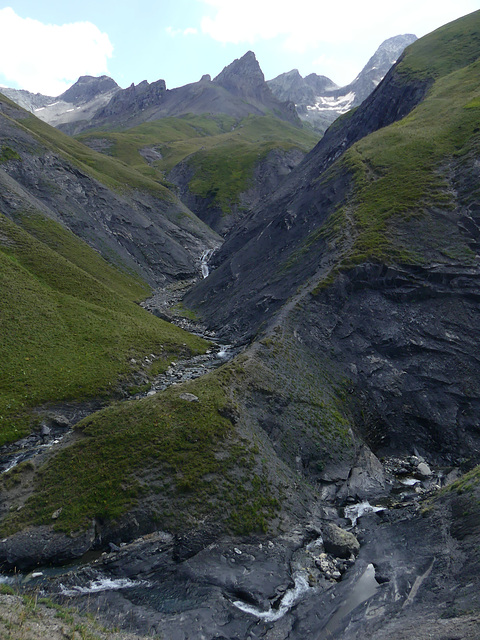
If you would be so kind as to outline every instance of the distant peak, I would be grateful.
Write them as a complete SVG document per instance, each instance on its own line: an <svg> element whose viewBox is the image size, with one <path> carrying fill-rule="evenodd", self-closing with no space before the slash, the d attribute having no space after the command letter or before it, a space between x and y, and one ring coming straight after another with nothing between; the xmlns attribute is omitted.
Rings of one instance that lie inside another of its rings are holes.
<svg viewBox="0 0 480 640"><path fill-rule="evenodd" d="M120 89L120 88L114 80L108 76L105 75L97 77L86 75L80 77L75 84L74 84L62 94L58 97L67 102L74 103L90 100L97 95Z"/></svg>
<svg viewBox="0 0 480 640"><path fill-rule="evenodd" d="M245 91L265 85L265 78L253 51L248 51L245 55L240 58L235 60L229 65L213 80L214 83L236 94L245 93Z"/></svg>

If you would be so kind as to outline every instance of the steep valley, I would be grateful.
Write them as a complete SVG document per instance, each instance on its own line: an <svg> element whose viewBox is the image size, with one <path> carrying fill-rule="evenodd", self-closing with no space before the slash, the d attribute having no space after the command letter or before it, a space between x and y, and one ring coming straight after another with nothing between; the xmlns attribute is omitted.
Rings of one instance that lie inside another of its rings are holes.
<svg viewBox="0 0 480 640"><path fill-rule="evenodd" d="M298 123L266 113L214 114L194 111L140 123L133 89L105 107L105 120L125 127L90 129L76 139L54 129L0 95L0 259L2 263L0 423L0 531L1 599L32 593L37 607L75 607L76 615L95 614L104 628L69 632L72 637L244 640L475 639L480 638L480 366L478 356L480 197L480 14L479 10L411 44L364 103L336 120L318 143ZM199 88L229 93L228 105L245 90L256 109L269 96L251 53ZM152 113L165 107L163 88L140 92ZM24 635L45 610L39 609L17 627Z"/></svg>

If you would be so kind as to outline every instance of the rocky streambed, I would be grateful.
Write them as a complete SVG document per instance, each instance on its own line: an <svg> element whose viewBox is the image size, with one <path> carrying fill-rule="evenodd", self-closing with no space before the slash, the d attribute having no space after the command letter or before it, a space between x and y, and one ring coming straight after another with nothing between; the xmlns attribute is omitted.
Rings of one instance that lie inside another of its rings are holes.
<svg viewBox="0 0 480 640"><path fill-rule="evenodd" d="M469 534L455 532L455 511L445 489L446 499L438 501L440 487L451 484L460 472L454 469L437 469L417 455L377 461L384 475L373 477L365 462L365 450L358 455L363 466L352 469L349 479L336 482L336 498L313 505L309 520L278 536L218 537L202 528L176 536L158 531L121 546L111 543L108 550L68 567L38 567L32 572L14 578L27 588L83 610L99 612L112 625L139 633L179 640L198 638L293 640L304 638L326 639L331 638L479 638L480 619L474 612L480 604L478 558L470 554L476 542ZM365 497L374 481L384 486L377 499ZM416 619L416 635L401 634ZM430 636L432 620L441 627L439 634ZM440 635L454 628L463 635ZM354 496L352 477L357 478Z"/></svg>

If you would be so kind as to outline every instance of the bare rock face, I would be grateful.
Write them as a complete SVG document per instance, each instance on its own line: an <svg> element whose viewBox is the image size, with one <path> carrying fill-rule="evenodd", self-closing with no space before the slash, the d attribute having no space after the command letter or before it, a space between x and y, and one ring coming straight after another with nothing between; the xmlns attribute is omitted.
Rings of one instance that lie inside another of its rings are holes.
<svg viewBox="0 0 480 640"><path fill-rule="evenodd" d="M105 75L100 77L86 76L81 76L75 84L57 98L60 100L77 105L83 102L87 102L97 97L98 95L120 90L118 84L111 78Z"/></svg>
<svg viewBox="0 0 480 640"><path fill-rule="evenodd" d="M20 570L53 562L61 564L79 557L91 548L95 536L94 525L90 529L75 536L68 536L62 533L54 532L50 526L35 527L19 532L0 542L0 564L5 568L11 569L16 568Z"/></svg>
<svg viewBox="0 0 480 640"><path fill-rule="evenodd" d="M217 85L238 96L249 98L250 97L260 99L267 94L271 94L266 88L264 75L253 52L249 51L241 58L236 60L226 67L223 70L213 81Z"/></svg>
<svg viewBox="0 0 480 640"><path fill-rule="evenodd" d="M353 498L360 501L378 497L386 493L385 475L383 467L381 463L368 447L363 446L357 457L347 480L338 495L339 499Z"/></svg>
<svg viewBox="0 0 480 640"><path fill-rule="evenodd" d="M114 116L122 117L124 114L129 117L140 111L150 107L160 105L164 97L166 90L166 82L162 79L150 84L146 80L136 85L133 84L128 88L117 93L103 109L97 112L95 118L100 120Z"/></svg>

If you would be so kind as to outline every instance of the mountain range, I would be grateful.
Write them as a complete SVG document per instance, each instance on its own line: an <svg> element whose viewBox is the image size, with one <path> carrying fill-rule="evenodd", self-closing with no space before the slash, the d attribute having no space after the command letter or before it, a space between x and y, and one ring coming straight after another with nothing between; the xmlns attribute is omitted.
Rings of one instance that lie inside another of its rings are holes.
<svg viewBox="0 0 480 640"><path fill-rule="evenodd" d="M417 38L412 35L400 35L384 41L353 82L341 88L328 78L313 73L303 79L296 69L267 82L254 55L251 51L225 68L213 81L209 75L204 75L199 82L168 90L163 79L150 84L146 80L123 90L111 78L83 76L69 89L58 97L51 97L22 90L2 89L5 95L46 122L73 135L92 128L131 127L146 121L154 121L162 117L209 113L244 117L250 114L261 115L272 112L281 119L296 124L299 117L321 133L341 114L358 105L370 94L405 48Z"/></svg>
<svg viewBox="0 0 480 640"><path fill-rule="evenodd" d="M480 297L480 10L417 40L407 35L387 41L349 88L336 89L328 78L287 73L267 84L252 52L225 68L217 77L168 91L163 81L120 89L108 78L82 78L61 98L74 115L53 127L35 116L64 117L25 94L33 113L0 95L0 200L1 322L0 438L1 442L0 563L4 572L18 571L21 588L43 590L45 606L62 601L96 613L104 624L146 637L293 640L308 638L354 640L477 638L480 625L479 539L480 535L480 366L478 361ZM303 126L300 105L311 106L361 93L361 75L368 94L359 105L336 118L321 137ZM375 75L384 56L399 56L391 68Z"/></svg>

